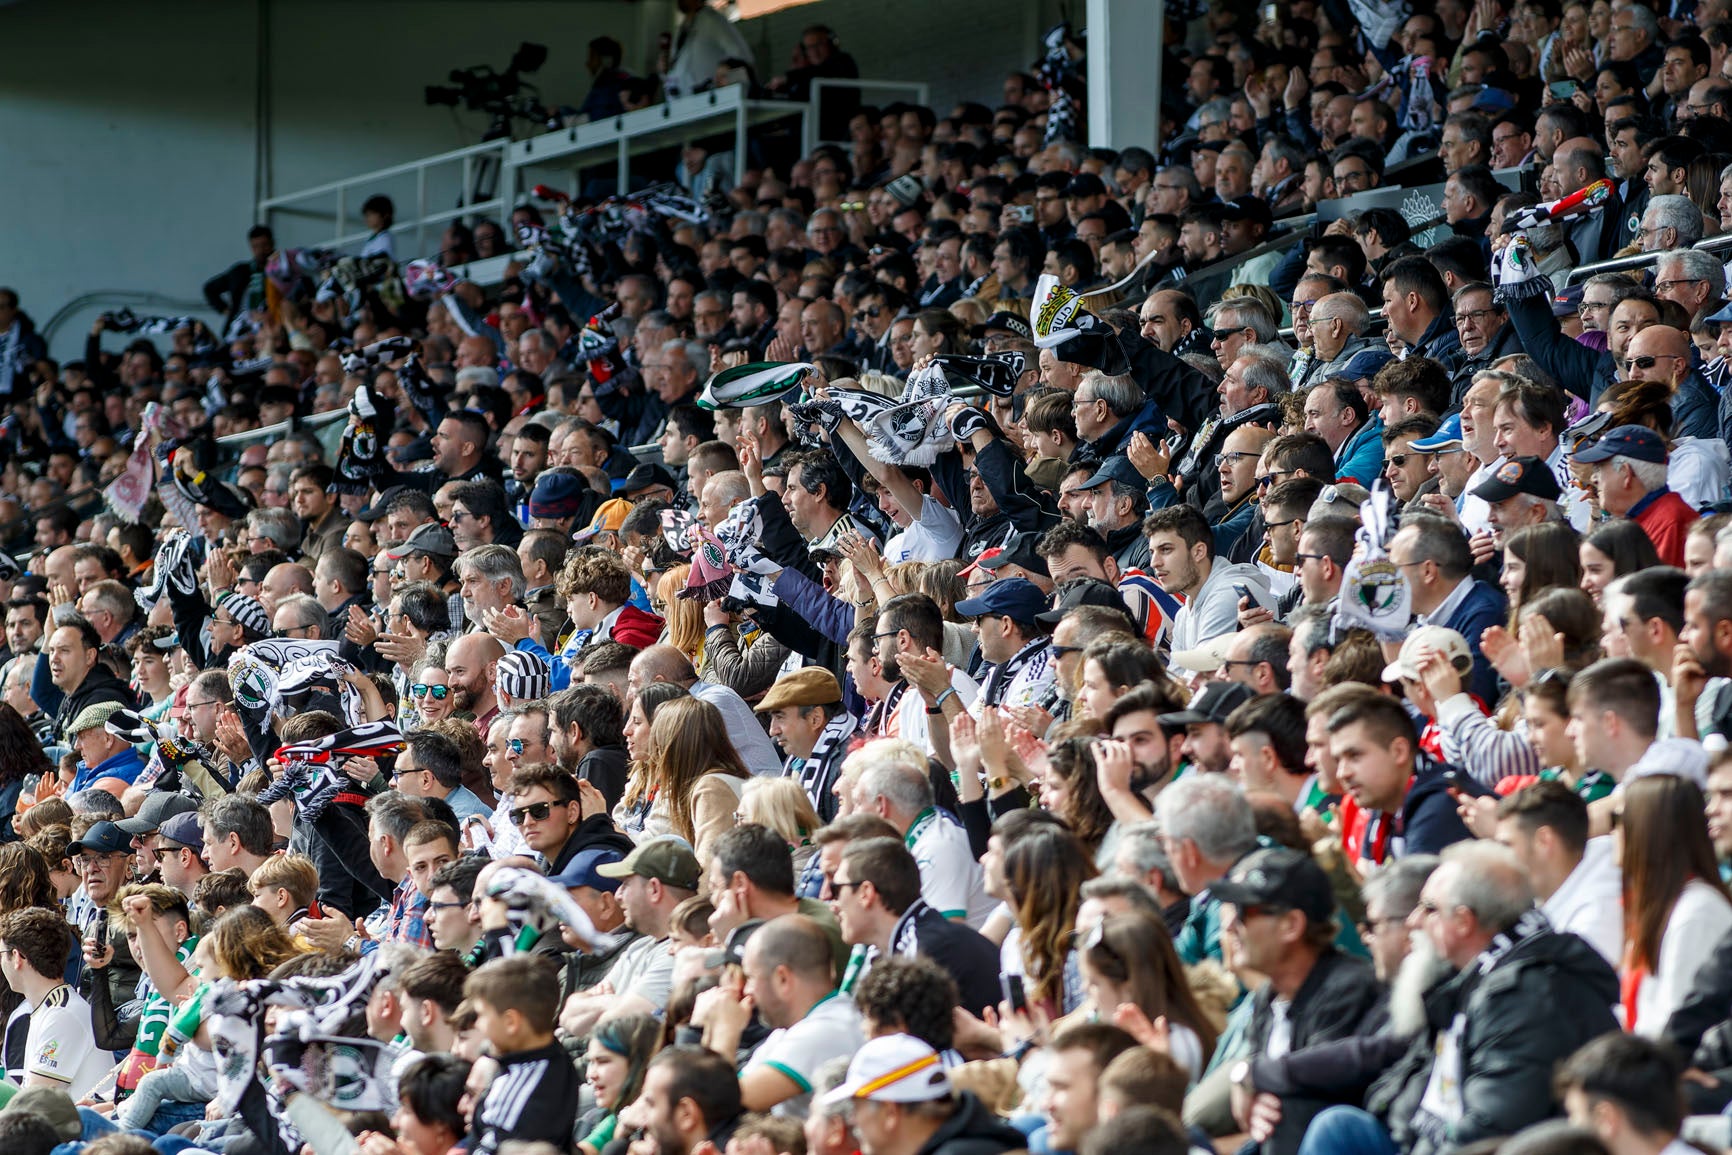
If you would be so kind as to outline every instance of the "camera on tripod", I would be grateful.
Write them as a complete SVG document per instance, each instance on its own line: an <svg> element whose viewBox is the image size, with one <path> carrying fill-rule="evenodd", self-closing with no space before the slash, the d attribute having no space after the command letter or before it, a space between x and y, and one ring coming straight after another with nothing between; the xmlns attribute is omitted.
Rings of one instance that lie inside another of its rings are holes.
<svg viewBox="0 0 1732 1155"><path fill-rule="evenodd" d="M492 113L493 121L482 139L489 140L509 136L511 120L522 119L543 123L549 118L537 88L522 78L537 71L547 62L548 50L545 45L522 42L503 72L486 65L452 70L448 77L451 85L430 85L425 88L424 102L430 106L466 107L470 110Z"/></svg>

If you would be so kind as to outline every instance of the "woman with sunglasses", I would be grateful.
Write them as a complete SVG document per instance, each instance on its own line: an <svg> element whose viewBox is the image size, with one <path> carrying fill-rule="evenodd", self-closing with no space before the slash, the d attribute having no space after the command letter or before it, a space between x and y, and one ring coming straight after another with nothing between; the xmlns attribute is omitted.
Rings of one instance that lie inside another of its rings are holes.
<svg viewBox="0 0 1732 1155"><path fill-rule="evenodd" d="M409 688L411 701L421 725L425 725L452 716L455 709L455 697L443 667L430 664L425 664L419 667Z"/></svg>
<svg viewBox="0 0 1732 1155"><path fill-rule="evenodd" d="M1626 955L1621 971L1626 1030L1650 1038L1659 1038L1672 1012L1684 1001L1696 972L1732 925L1732 897L1721 880L1707 825L1704 795L1692 781L1672 774L1650 774L1626 782L1612 812L1613 838L1623 875Z"/></svg>

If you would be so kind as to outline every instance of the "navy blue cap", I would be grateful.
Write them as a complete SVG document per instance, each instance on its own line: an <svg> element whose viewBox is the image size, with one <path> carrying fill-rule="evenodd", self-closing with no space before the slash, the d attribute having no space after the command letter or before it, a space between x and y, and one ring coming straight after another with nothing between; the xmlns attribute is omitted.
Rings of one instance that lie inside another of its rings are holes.
<svg viewBox="0 0 1732 1155"><path fill-rule="evenodd" d="M1654 430L1638 425L1623 425L1610 430L1593 444L1579 449L1574 455L1574 460L1583 463L1594 463L1616 457L1624 457L1651 463L1667 463L1668 453L1664 440Z"/></svg>
<svg viewBox="0 0 1732 1155"><path fill-rule="evenodd" d="M1048 600L1036 585L1024 578L999 578L974 597L955 603L956 612L963 617L970 618L985 615L1004 615L1019 623L1032 624L1048 607Z"/></svg>
<svg viewBox="0 0 1732 1155"><path fill-rule="evenodd" d="M1096 466L1096 472L1077 488L1083 490L1089 490L1114 481L1135 489L1141 494L1146 492L1148 481L1124 455L1114 455L1103 460Z"/></svg>
<svg viewBox="0 0 1732 1155"><path fill-rule="evenodd" d="M544 473L537 478L528 501L530 516L537 518L567 518L577 516L581 510L584 497L590 491L587 482L578 476L562 473Z"/></svg>
<svg viewBox="0 0 1732 1155"><path fill-rule="evenodd" d="M388 511L388 507L395 498L407 490L407 486L391 486L380 493L375 500L356 514L356 520L366 523L373 523L385 517Z"/></svg>
<svg viewBox="0 0 1732 1155"><path fill-rule="evenodd" d="M1532 456L1518 456L1510 459L1498 467L1491 476L1472 491L1473 495L1491 503L1501 502L1519 494L1555 501L1561 497L1561 490L1557 477L1545 460Z"/></svg>
<svg viewBox="0 0 1732 1155"><path fill-rule="evenodd" d="M609 893L615 892L621 884L621 880L602 876L595 871L598 866L619 863L624 857L617 849L605 848L593 848L579 851L560 873L552 877L551 881L568 888L585 887Z"/></svg>

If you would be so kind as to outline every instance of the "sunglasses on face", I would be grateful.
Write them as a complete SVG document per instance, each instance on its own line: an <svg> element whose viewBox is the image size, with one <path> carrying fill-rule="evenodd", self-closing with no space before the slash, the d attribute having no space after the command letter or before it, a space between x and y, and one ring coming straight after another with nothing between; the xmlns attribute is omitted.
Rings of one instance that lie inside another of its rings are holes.
<svg viewBox="0 0 1732 1155"><path fill-rule="evenodd" d="M507 745L511 753L517 755L522 755L524 751L524 740L513 738L508 740Z"/></svg>
<svg viewBox="0 0 1732 1155"><path fill-rule="evenodd" d="M411 696L418 698L425 697L430 694L435 700L443 701L449 695L449 687L445 685L430 685L423 683L414 683L411 688Z"/></svg>
<svg viewBox="0 0 1732 1155"><path fill-rule="evenodd" d="M533 820L538 822L546 820L550 815L553 803L549 802L539 802L526 806L512 809L509 814L510 819L513 825L521 827L526 821Z"/></svg>

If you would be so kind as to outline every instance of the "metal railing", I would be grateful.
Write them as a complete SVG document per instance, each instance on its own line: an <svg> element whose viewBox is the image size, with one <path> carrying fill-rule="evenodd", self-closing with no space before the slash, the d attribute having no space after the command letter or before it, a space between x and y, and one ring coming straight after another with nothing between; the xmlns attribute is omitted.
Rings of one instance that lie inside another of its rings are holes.
<svg viewBox="0 0 1732 1155"><path fill-rule="evenodd" d="M824 98L827 92L852 91L860 95L868 91L900 94L898 99L906 99L915 104L924 106L928 104L929 85L923 82L892 81L858 78L825 78L816 78L811 82L809 113L805 121L803 139L803 153L810 154L819 144L835 144L847 146L850 141L821 139L823 118Z"/></svg>
<svg viewBox="0 0 1732 1155"><path fill-rule="evenodd" d="M372 234L352 227L361 223L361 204L376 193L390 196L398 213L390 232L401 260L430 253L448 222L474 214L492 214L502 219L512 206L497 190L507 187L501 178L509 141L495 140L379 169L310 188L264 198L259 202L257 219L271 226L280 244L293 247L312 245L358 249Z"/></svg>
<svg viewBox="0 0 1732 1155"><path fill-rule="evenodd" d="M1646 268L1657 263L1660 258L1678 250L1674 249L1661 252L1649 252L1632 254L1574 267L1565 274L1564 285L1571 285L1601 273L1620 272ZM1711 252L1732 250L1732 231L1701 239L1690 248Z"/></svg>
<svg viewBox="0 0 1732 1155"><path fill-rule="evenodd" d="M732 180L738 183L748 166L746 133L750 127L781 119L807 116L809 106L793 102L750 100L743 85L729 85L587 124L574 126L511 143L505 155L505 171L501 185L508 197L517 198L536 183L558 183L579 194L583 188L582 168L612 163L615 171L610 181L615 189L629 189L631 156L732 129Z"/></svg>

